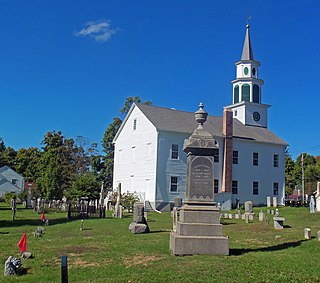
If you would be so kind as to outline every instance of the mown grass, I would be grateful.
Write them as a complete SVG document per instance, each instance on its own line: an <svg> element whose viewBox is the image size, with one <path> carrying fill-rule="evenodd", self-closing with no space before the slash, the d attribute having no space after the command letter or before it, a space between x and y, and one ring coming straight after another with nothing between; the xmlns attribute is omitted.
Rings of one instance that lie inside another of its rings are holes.
<svg viewBox="0 0 320 283"><path fill-rule="evenodd" d="M66 221L66 213L47 213L50 225L45 227L44 235L39 238L34 238L33 233L40 224L40 215L22 208L17 211L16 221L11 221L11 208L0 203L0 255L2 266L9 255L19 256L19 250L17 244L23 233L27 231L27 250L32 252L36 258L22 262L28 273L18 277L5 277L0 274L0 282L61 282L61 255L68 255L69 282L320 282L320 244L316 237L316 232L320 230L320 214L310 214L308 208L280 208L280 214L286 218L285 222L286 228L278 231L274 229L271 215L269 215L270 223L263 223L255 220L248 224L243 220L223 219L224 229L224 234L230 238L230 256L212 256L202 255L178 257L171 255L169 249L169 234L172 227L172 219L170 213L148 213L148 222L152 233L146 234L134 235L129 232L128 227L131 221L131 216L121 219L114 219L109 216L105 219L84 220L84 230L80 232L80 220L72 221ZM303 230L307 227L311 229L313 238L309 241L304 240Z"/></svg>

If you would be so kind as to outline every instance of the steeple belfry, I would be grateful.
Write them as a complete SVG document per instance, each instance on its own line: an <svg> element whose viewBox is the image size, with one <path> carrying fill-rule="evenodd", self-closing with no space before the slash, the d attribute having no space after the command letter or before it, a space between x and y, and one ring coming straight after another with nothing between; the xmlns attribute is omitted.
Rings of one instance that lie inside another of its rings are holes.
<svg viewBox="0 0 320 283"><path fill-rule="evenodd" d="M236 79L232 81L233 89L233 98L232 96L233 104L229 108L233 109L234 117L241 121L243 124L263 127L267 127L267 109L269 105L262 104L261 99L261 88L264 83L263 80L258 77L258 69L260 66L260 62L255 60L253 54L250 36L250 27L247 23L245 38L242 51L241 60L235 63L236 69Z"/></svg>

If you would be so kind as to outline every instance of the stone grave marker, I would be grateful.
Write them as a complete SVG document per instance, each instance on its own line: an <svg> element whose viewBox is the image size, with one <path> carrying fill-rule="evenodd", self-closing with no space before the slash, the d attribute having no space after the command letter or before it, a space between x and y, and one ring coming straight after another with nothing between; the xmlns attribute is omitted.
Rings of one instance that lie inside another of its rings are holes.
<svg viewBox="0 0 320 283"><path fill-rule="evenodd" d="M184 150L187 155L187 182L186 195L184 204L179 210L179 218L176 224L176 232L170 232L170 250L175 255L189 255L198 254L225 255L229 255L229 245L228 238L223 236L222 226L220 223L220 209L215 206L213 189L214 183L214 164L213 155L214 149L218 148L211 134L204 129L203 125L207 118L208 113L203 108L202 102L199 110L195 112L195 118L198 126L190 137L184 141Z"/></svg>
<svg viewBox="0 0 320 283"><path fill-rule="evenodd" d="M146 220L144 214L144 204L141 202L137 202L134 204L133 213L133 222L129 225L129 229L133 234L137 234L146 233L150 232L147 221Z"/></svg>
<svg viewBox="0 0 320 283"><path fill-rule="evenodd" d="M259 213L259 221L263 222L265 219L265 213L261 210Z"/></svg>
<svg viewBox="0 0 320 283"><path fill-rule="evenodd" d="M311 213L315 213L315 201L314 196L311 195L310 200L309 206L310 212Z"/></svg>
<svg viewBox="0 0 320 283"><path fill-rule="evenodd" d="M317 238L319 242L320 240L320 231L317 232Z"/></svg>
<svg viewBox="0 0 320 283"><path fill-rule="evenodd" d="M271 207L271 198L269 195L267 198L267 206L268 208Z"/></svg>
<svg viewBox="0 0 320 283"><path fill-rule="evenodd" d="M275 197L277 196L273 197L273 207L276 208L277 208L277 197Z"/></svg>
<svg viewBox="0 0 320 283"><path fill-rule="evenodd" d="M253 211L253 205L252 201L246 201L244 205L245 205L245 213L252 213Z"/></svg>
<svg viewBox="0 0 320 283"><path fill-rule="evenodd" d="M311 238L311 229L309 228L305 228L304 231L304 238L308 240L312 239Z"/></svg>

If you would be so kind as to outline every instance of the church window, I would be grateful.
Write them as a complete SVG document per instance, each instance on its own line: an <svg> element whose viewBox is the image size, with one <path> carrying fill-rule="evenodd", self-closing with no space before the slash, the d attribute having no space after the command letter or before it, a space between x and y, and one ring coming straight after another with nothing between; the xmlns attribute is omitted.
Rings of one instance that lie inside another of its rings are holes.
<svg viewBox="0 0 320 283"><path fill-rule="evenodd" d="M238 103L239 101L239 87L237 84L234 88L234 103Z"/></svg>
<svg viewBox="0 0 320 283"><path fill-rule="evenodd" d="M18 179L12 179L12 182L11 182L13 185L17 185L18 183Z"/></svg>
<svg viewBox="0 0 320 283"><path fill-rule="evenodd" d="M258 166L258 161L259 157L258 153L254 152L253 155L253 166Z"/></svg>
<svg viewBox="0 0 320 283"><path fill-rule="evenodd" d="M133 130L136 130L137 126L137 119L134 119L133 122Z"/></svg>
<svg viewBox="0 0 320 283"><path fill-rule="evenodd" d="M256 74L256 69L254 68L252 68L252 76L255 76Z"/></svg>
<svg viewBox="0 0 320 283"><path fill-rule="evenodd" d="M279 185L278 182L274 182L273 185L273 193L276 197L277 196L279 192L278 187L279 189Z"/></svg>
<svg viewBox="0 0 320 283"><path fill-rule="evenodd" d="M233 164L238 164L238 151L233 151Z"/></svg>
<svg viewBox="0 0 320 283"><path fill-rule="evenodd" d="M219 161L219 149L214 149L214 162L218 163Z"/></svg>
<svg viewBox="0 0 320 283"><path fill-rule="evenodd" d="M172 144L171 151L171 159L178 159L178 144Z"/></svg>
<svg viewBox="0 0 320 283"><path fill-rule="evenodd" d="M232 182L232 194L238 194L238 181L234 180Z"/></svg>
<svg viewBox="0 0 320 283"><path fill-rule="evenodd" d="M260 98L259 100L260 96L260 88L259 86L255 84L254 86L253 84L253 102L258 103L260 103Z"/></svg>
<svg viewBox="0 0 320 283"><path fill-rule="evenodd" d="M274 153L273 164L274 167L279 167L279 155L275 154Z"/></svg>
<svg viewBox="0 0 320 283"><path fill-rule="evenodd" d="M178 177L176 176L171 176L170 179L170 191L173 192L177 192L178 190Z"/></svg>
<svg viewBox="0 0 320 283"><path fill-rule="evenodd" d="M219 187L219 180L218 179L214 179L214 193L218 193Z"/></svg>
<svg viewBox="0 0 320 283"><path fill-rule="evenodd" d="M247 75L248 75L249 71L248 67L245 67L244 70L244 74Z"/></svg>
<svg viewBox="0 0 320 283"><path fill-rule="evenodd" d="M243 84L242 87L242 101L248 101L249 103L250 99L250 88L249 84Z"/></svg>
<svg viewBox="0 0 320 283"><path fill-rule="evenodd" d="M254 181L253 184L253 195L258 195L259 193L259 186L258 182Z"/></svg>

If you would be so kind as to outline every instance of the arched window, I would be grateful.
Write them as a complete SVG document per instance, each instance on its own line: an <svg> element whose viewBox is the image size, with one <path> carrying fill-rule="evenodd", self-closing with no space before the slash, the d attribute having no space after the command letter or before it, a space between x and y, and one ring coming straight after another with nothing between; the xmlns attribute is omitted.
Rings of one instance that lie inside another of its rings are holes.
<svg viewBox="0 0 320 283"><path fill-rule="evenodd" d="M238 103L239 101L239 87L237 84L234 88L234 103Z"/></svg>
<svg viewBox="0 0 320 283"><path fill-rule="evenodd" d="M259 86L255 84L254 86L253 84L253 102L258 103L260 103L260 88Z"/></svg>
<svg viewBox="0 0 320 283"><path fill-rule="evenodd" d="M242 101L248 101L249 103L250 99L250 88L249 84L243 84L242 87Z"/></svg>

